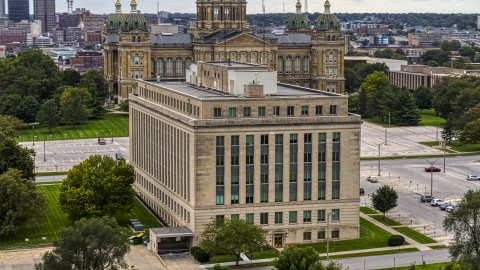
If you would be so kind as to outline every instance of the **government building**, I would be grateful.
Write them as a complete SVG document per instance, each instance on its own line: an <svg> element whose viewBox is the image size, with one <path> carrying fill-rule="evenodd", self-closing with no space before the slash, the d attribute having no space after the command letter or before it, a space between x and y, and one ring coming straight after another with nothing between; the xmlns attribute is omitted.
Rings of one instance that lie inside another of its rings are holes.
<svg viewBox="0 0 480 270"><path fill-rule="evenodd" d="M152 34L148 28L147 21L137 10L136 0L132 0L130 13L122 13L120 0L115 3L116 10L106 21L103 42L105 54L105 75L117 103L127 98L133 93L138 93L137 79L160 77L162 79L183 79L191 64L200 61L232 61L244 63L260 64L276 71L280 82L330 92L343 94L345 90L344 67L345 41L341 32L338 18L330 12L330 1L325 1L325 11L312 23L302 11L300 2L296 2L296 12L287 20L285 33L277 33L257 34L255 29L251 29L246 20L247 0L196 0L196 28L190 28L187 34L167 33Z"/></svg>

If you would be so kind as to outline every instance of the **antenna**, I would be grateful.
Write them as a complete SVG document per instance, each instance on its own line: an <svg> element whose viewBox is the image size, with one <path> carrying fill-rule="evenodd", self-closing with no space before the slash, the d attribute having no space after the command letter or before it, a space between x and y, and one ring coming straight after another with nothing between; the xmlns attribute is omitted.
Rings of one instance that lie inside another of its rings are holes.
<svg viewBox="0 0 480 270"><path fill-rule="evenodd" d="M73 0L67 0L67 3L68 7L67 11L69 14L73 12Z"/></svg>
<svg viewBox="0 0 480 270"><path fill-rule="evenodd" d="M157 1L157 20L160 25L160 17L159 14L160 16L159 11L159 1Z"/></svg>
<svg viewBox="0 0 480 270"><path fill-rule="evenodd" d="M267 64L268 60L268 58L266 54L265 33L265 0L262 0L263 18L263 54L262 52L260 63L264 62L263 61L263 56L265 53L265 57L266 63L264 64Z"/></svg>
<svg viewBox="0 0 480 270"><path fill-rule="evenodd" d="M305 0L305 13L308 13L308 0Z"/></svg>

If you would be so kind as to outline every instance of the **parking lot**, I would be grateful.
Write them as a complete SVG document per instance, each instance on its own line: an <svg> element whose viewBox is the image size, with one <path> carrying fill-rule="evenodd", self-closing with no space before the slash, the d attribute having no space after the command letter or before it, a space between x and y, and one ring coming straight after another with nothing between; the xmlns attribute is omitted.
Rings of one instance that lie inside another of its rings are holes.
<svg viewBox="0 0 480 270"><path fill-rule="evenodd" d="M361 161L361 173L360 186L365 189L365 195L361 197L360 205L370 205L369 195L379 187L385 184L393 187L399 194L398 206L387 214L390 217L423 233L424 229L427 235L440 241L447 241L452 237L444 232L442 226L443 219L447 213L427 203L420 202L420 196L424 194L430 195L430 191L431 173L423 171L425 167L429 167L429 164L423 158L411 159L389 160L381 161L381 175L377 183L371 183L366 180L369 175L378 175L378 161ZM480 188L480 181L470 181L466 180L467 174L480 174L480 156L470 156L468 157L456 157L446 158L446 173L438 172L433 172L433 196L453 202L459 200L464 193L469 189L476 189ZM443 157L437 160L434 166L443 170ZM430 161L434 161L438 158L426 158Z"/></svg>

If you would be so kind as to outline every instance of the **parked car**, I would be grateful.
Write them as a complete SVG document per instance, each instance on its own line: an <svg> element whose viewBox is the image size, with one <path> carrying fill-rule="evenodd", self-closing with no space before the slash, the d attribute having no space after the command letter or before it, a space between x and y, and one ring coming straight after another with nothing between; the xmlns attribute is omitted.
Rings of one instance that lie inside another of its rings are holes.
<svg viewBox="0 0 480 270"><path fill-rule="evenodd" d="M431 201L431 205L433 206L437 206L445 204L446 202L441 199L434 199Z"/></svg>
<svg viewBox="0 0 480 270"><path fill-rule="evenodd" d="M447 207L451 206L451 204L447 202L442 205L439 205L439 208L442 210L446 210Z"/></svg>
<svg viewBox="0 0 480 270"><path fill-rule="evenodd" d="M478 176L474 175L468 175L466 179L469 180L480 180L480 178Z"/></svg>
<svg viewBox="0 0 480 270"><path fill-rule="evenodd" d="M106 140L103 138L99 138L98 140L98 144L101 145L106 145Z"/></svg>
<svg viewBox="0 0 480 270"><path fill-rule="evenodd" d="M422 195L420 199L422 202L430 202L434 199L436 199L435 197L427 195Z"/></svg>
<svg viewBox="0 0 480 270"><path fill-rule="evenodd" d="M122 153L116 153L115 156L116 159L118 160L122 158L123 158L123 157Z"/></svg>
<svg viewBox="0 0 480 270"><path fill-rule="evenodd" d="M367 179L369 181L373 183L379 182L378 181L378 177L376 176L368 176Z"/></svg>
<svg viewBox="0 0 480 270"><path fill-rule="evenodd" d="M445 210L448 212L450 212L458 207L458 205L456 204L452 204L448 206L447 206Z"/></svg>
<svg viewBox="0 0 480 270"><path fill-rule="evenodd" d="M360 196L363 196L365 193L364 189L360 187Z"/></svg>
<svg viewBox="0 0 480 270"><path fill-rule="evenodd" d="M441 169L436 167L427 167L423 170L425 170L425 172L441 172Z"/></svg>

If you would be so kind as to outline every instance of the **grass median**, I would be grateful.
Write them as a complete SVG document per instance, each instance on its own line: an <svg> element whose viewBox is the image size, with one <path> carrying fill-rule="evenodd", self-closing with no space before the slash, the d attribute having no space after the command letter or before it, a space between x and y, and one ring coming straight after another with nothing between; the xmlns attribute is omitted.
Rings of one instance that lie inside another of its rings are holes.
<svg viewBox="0 0 480 270"><path fill-rule="evenodd" d="M454 152L450 150L455 150L458 156L458 152L480 152L480 144L473 144L461 145L459 140L453 140L446 146L451 148L446 150L450 153ZM425 145L431 147L435 146L439 146L439 142L435 141L429 141L427 142L420 142L420 144Z"/></svg>
<svg viewBox="0 0 480 270"><path fill-rule="evenodd" d="M59 126L53 129L51 135L49 128L38 125L30 125L29 129L21 130L21 136L15 139L19 142L34 141L54 140L98 138L102 138L117 137L129 137L129 114L117 114L109 113L98 119L90 119L81 124L77 125L75 128L70 125L65 125Z"/></svg>
<svg viewBox="0 0 480 270"><path fill-rule="evenodd" d="M411 238L416 241L422 244L435 243L437 242L433 239L429 237L425 236L425 235L410 228L406 227L395 227L392 229L394 229L399 232L406 236Z"/></svg>
<svg viewBox="0 0 480 270"><path fill-rule="evenodd" d="M0 236L0 250L4 250L9 248L52 243L53 241L58 239L58 232L60 228L72 225L72 222L68 219L66 214L61 210L58 201L58 192L59 182L55 184L45 185L37 185L37 189L45 194L48 206L45 211L46 215L45 219L35 222L26 222L20 226L15 236ZM118 219L119 224L126 226L129 219L134 218L138 219L143 224L146 229L153 227L162 227L159 223L147 210L140 202L136 201L134 208L129 215ZM41 239L46 236L45 240Z"/></svg>
<svg viewBox="0 0 480 270"><path fill-rule="evenodd" d="M438 263L430 264L424 265L426 266L421 265L421 262L417 262L419 263L415 266L415 269L422 270L436 270L443 269L446 263ZM375 269L378 270L383 270L408 269L412 269L408 266L404 266L402 267L397 267L387 268Z"/></svg>

